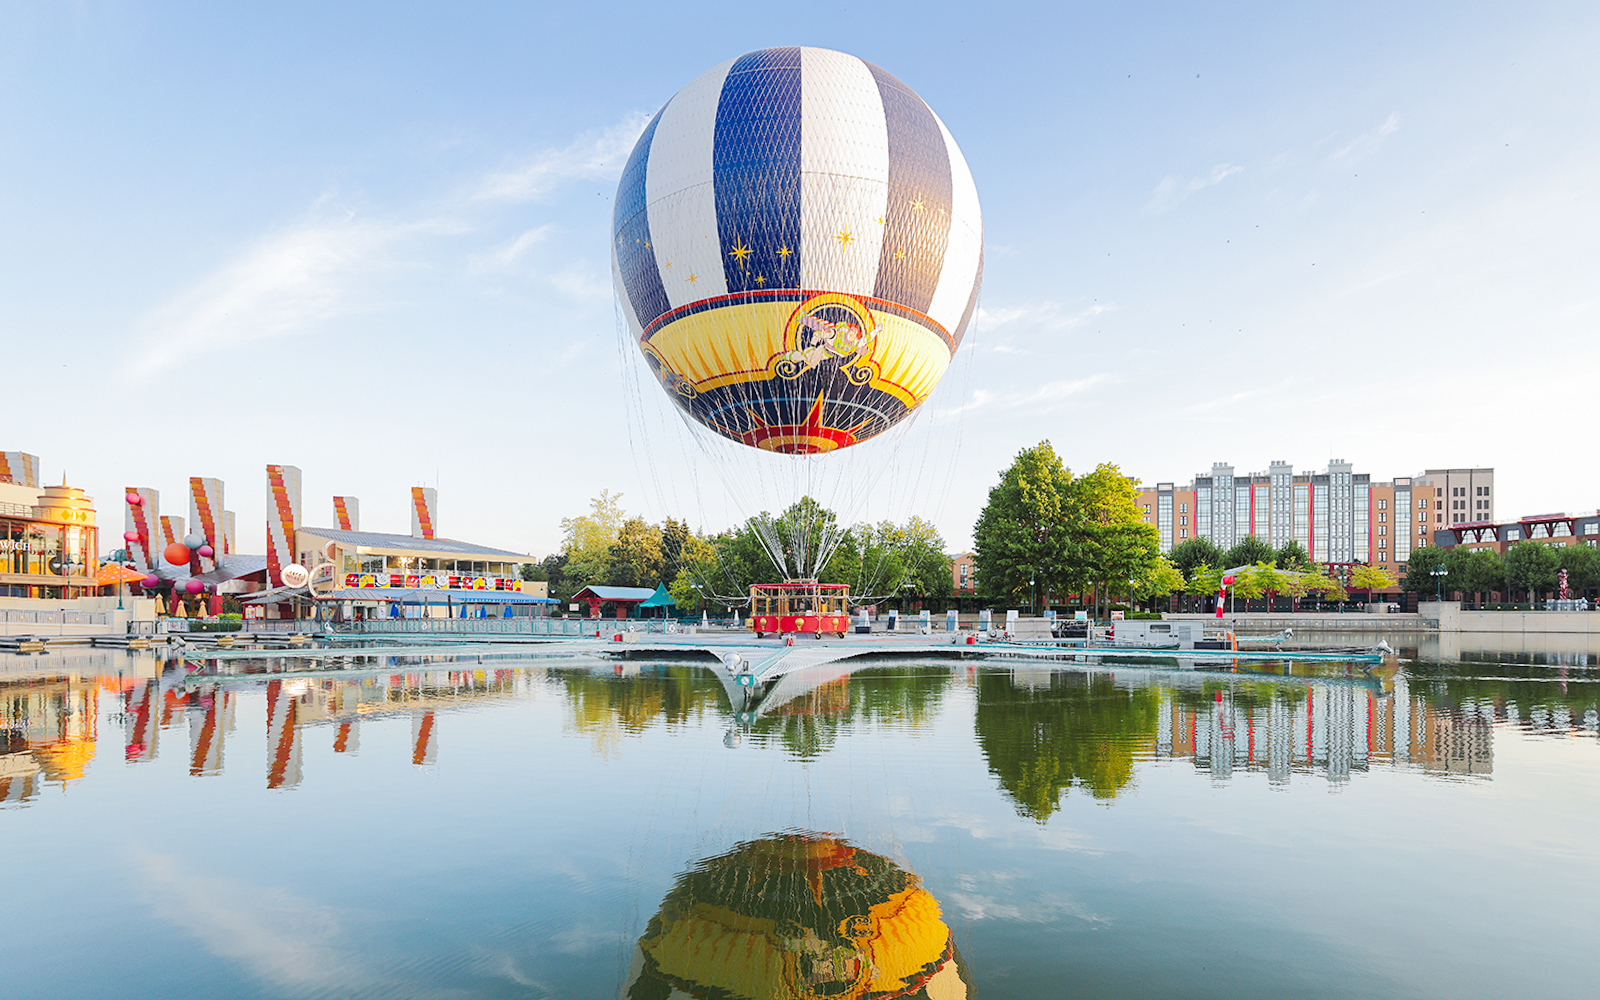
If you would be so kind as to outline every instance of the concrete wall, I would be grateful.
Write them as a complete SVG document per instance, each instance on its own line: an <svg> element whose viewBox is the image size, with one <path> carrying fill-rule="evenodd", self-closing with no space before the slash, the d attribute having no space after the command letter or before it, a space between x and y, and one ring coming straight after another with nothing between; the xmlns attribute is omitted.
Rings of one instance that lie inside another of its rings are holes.
<svg viewBox="0 0 1600 1000"><path fill-rule="evenodd" d="M129 621L155 621L157 603L154 599L124 597L122 610L118 610L118 599L113 596L58 600L6 597L0 598L0 635L32 635L41 636L126 634Z"/></svg>
<svg viewBox="0 0 1600 1000"><path fill-rule="evenodd" d="M1440 631L1457 632L1562 634L1579 634L1600 635L1600 612L1566 611L1463 611L1459 602L1424 602L1419 605L1419 612L1423 618L1437 621Z"/></svg>

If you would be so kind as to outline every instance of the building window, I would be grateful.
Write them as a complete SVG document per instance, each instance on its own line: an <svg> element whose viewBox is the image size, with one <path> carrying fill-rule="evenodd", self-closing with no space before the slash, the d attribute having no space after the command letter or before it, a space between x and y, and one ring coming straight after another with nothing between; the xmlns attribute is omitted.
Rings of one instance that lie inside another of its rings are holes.
<svg viewBox="0 0 1600 1000"><path fill-rule="evenodd" d="M1188 513L1188 503L1182 503L1179 505L1180 513Z"/></svg>
<svg viewBox="0 0 1600 1000"><path fill-rule="evenodd" d="M1380 525L1377 530L1377 534L1380 536L1386 536L1386 526Z"/></svg>
<svg viewBox="0 0 1600 1000"><path fill-rule="evenodd" d="M1180 538L1185 539L1188 537L1188 533L1186 529L1180 529Z"/></svg>
<svg viewBox="0 0 1600 1000"><path fill-rule="evenodd" d="M1143 506L1144 513L1148 515L1151 511L1151 505L1145 503Z"/></svg>
<svg viewBox="0 0 1600 1000"><path fill-rule="evenodd" d="M1379 499L1377 502L1377 506L1380 511L1387 509L1387 499Z"/></svg>
<svg viewBox="0 0 1600 1000"><path fill-rule="evenodd" d="M1443 496L1443 487L1436 487L1436 496Z"/></svg>
<svg viewBox="0 0 1600 1000"><path fill-rule="evenodd" d="M1386 549L1386 539L1379 539L1378 546L1380 550Z"/></svg>
<svg viewBox="0 0 1600 1000"><path fill-rule="evenodd" d="M1600 523L1593 522L1583 525L1582 533L1585 535L1593 535L1600 534Z"/></svg>
<svg viewBox="0 0 1600 1000"><path fill-rule="evenodd" d="M1180 525L1184 526L1188 526L1188 517L1180 515Z"/></svg>
<svg viewBox="0 0 1600 1000"><path fill-rule="evenodd" d="M1425 498L1419 500L1417 505L1419 510L1427 510L1429 506L1428 502Z"/></svg>

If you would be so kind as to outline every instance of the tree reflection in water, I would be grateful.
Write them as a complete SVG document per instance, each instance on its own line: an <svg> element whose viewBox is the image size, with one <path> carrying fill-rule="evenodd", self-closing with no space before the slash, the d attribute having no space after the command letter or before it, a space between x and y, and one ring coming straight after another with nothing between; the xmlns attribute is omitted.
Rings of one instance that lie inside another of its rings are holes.
<svg viewBox="0 0 1600 1000"><path fill-rule="evenodd" d="M1133 689L1117 686L1110 675L1097 673L980 671L977 680L976 732L989 767L1020 813L1043 823L1059 808L1061 796L1075 783L1098 799L1112 799L1132 781L1136 756L1149 756L1155 749L1162 694L1154 684Z"/></svg>
<svg viewBox="0 0 1600 1000"><path fill-rule="evenodd" d="M957 1000L968 995L967 977L937 901L923 888L919 878L883 857L823 834L791 833L765 836L700 863L679 878L639 942L622 995L629 1000L665 1000L677 996L726 1000L796 1000L800 998Z"/></svg>

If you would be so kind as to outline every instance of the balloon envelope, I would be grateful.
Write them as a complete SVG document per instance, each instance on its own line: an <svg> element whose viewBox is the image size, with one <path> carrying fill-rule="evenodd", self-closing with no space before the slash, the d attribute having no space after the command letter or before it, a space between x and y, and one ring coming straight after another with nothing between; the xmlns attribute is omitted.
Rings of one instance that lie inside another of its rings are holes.
<svg viewBox="0 0 1600 1000"><path fill-rule="evenodd" d="M146 575L140 582L142 587L148 589L159 586L160 582L160 578L153 575Z"/></svg>
<svg viewBox="0 0 1600 1000"><path fill-rule="evenodd" d="M190 548L181 542L174 542L166 547L163 552L163 557L170 565L184 565L190 562L191 554Z"/></svg>
<svg viewBox="0 0 1600 1000"><path fill-rule="evenodd" d="M191 549L196 549L205 544L206 540L204 536L197 532L191 532L183 537L184 544Z"/></svg>
<svg viewBox="0 0 1600 1000"><path fill-rule="evenodd" d="M131 505L138 505L142 504L142 497L137 493L129 491L125 496L126 502Z"/></svg>
<svg viewBox="0 0 1600 1000"><path fill-rule="evenodd" d="M214 550L211 545L201 545L197 551L200 556L206 558L210 558L214 556Z"/></svg>
<svg viewBox="0 0 1600 1000"><path fill-rule="evenodd" d="M125 540L130 543L136 542L140 539L138 533L132 530L125 532L123 536Z"/></svg>
<svg viewBox="0 0 1600 1000"><path fill-rule="evenodd" d="M982 223L976 189L959 147L930 108L896 77L854 56L823 49L788 47L756 51L723 63L690 82L650 121L633 150L619 184L613 227L613 277L623 313L652 371L682 411L720 435L764 450L808 454L844 448L885 431L923 403L947 368L974 310L982 272Z"/></svg>
<svg viewBox="0 0 1600 1000"><path fill-rule="evenodd" d="M188 593L192 595L201 593L205 588L204 583L200 580L191 578L184 583L184 590Z"/></svg>

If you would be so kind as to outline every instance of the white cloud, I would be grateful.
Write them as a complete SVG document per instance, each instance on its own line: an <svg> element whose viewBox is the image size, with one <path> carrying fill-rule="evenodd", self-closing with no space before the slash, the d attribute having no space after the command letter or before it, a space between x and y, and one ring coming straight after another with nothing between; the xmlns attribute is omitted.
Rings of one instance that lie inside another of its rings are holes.
<svg viewBox="0 0 1600 1000"><path fill-rule="evenodd" d="M1148 203L1144 206L1143 211L1149 214L1158 214L1168 211L1196 193L1242 171L1244 167L1228 164L1217 164L1207 174L1191 178L1186 181L1178 175L1169 175L1156 186Z"/></svg>
<svg viewBox="0 0 1600 1000"><path fill-rule="evenodd" d="M531 248L544 242L559 230L554 223L546 223L525 231L508 243L498 247L473 261L479 268L506 268L512 266Z"/></svg>
<svg viewBox="0 0 1600 1000"><path fill-rule="evenodd" d="M1341 161L1347 164L1359 161L1377 152L1387 137L1398 130L1400 120L1397 113L1392 113L1379 126L1357 137L1330 155L1330 162Z"/></svg>
<svg viewBox="0 0 1600 1000"><path fill-rule="evenodd" d="M650 115L635 112L602 132L586 134L562 149L542 151L520 165L492 173L483 179L474 195L477 200L524 202L537 200L549 194L558 186L572 180L618 176L626 159L649 120Z"/></svg>
<svg viewBox="0 0 1600 1000"><path fill-rule="evenodd" d="M333 910L301 899L280 888L265 887L198 873L169 855L147 855L139 858L139 867L147 881L147 901L156 915L186 931L215 956L237 962L257 977L293 994L333 992L345 994L380 985L379 976L334 945L341 928Z"/></svg>
<svg viewBox="0 0 1600 1000"><path fill-rule="evenodd" d="M364 308L354 294L364 277L391 264L384 256L404 237L423 231L441 231L449 227L425 223L402 224L360 218L352 213L333 221L315 220L295 225L267 236L150 314L140 324L142 347L134 363L134 373L145 377L206 353L300 332L327 320Z"/></svg>

